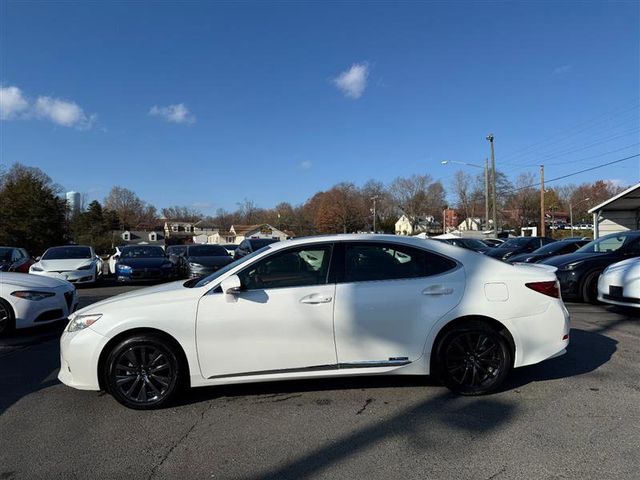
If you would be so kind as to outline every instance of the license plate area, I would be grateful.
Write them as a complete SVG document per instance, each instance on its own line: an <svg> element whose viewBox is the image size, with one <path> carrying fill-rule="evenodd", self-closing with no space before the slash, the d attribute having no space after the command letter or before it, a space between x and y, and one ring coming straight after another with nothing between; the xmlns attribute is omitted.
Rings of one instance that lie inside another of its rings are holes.
<svg viewBox="0 0 640 480"><path fill-rule="evenodd" d="M623 287L619 286L610 286L609 289L609 295L613 297L623 297Z"/></svg>

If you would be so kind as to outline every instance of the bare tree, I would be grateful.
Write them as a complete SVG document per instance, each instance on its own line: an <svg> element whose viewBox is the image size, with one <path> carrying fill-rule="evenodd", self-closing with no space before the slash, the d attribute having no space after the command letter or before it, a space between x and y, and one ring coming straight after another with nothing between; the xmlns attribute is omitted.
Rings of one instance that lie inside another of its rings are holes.
<svg viewBox="0 0 640 480"><path fill-rule="evenodd" d="M123 187L114 186L104 201L105 208L116 212L121 221L124 228L134 228L140 225L153 226L157 221L157 216L155 207L143 201L132 191Z"/></svg>

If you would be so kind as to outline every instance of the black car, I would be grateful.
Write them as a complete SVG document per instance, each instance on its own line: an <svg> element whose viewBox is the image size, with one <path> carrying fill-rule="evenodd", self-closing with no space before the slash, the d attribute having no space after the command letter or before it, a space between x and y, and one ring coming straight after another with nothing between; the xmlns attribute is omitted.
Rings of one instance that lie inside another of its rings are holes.
<svg viewBox="0 0 640 480"><path fill-rule="evenodd" d="M165 253L164 249L160 246L140 245L127 246L122 249L115 266L115 273L117 281L124 282L160 280L170 280L178 277L179 272L178 265L170 260Z"/></svg>
<svg viewBox="0 0 640 480"><path fill-rule="evenodd" d="M532 236L530 237L524 237L510 238L498 247L490 249L486 252L486 255L500 260L505 261L511 256L523 253L530 253L539 248L555 241L555 240L545 237Z"/></svg>
<svg viewBox="0 0 640 480"><path fill-rule="evenodd" d="M241 242L236 250L235 250L233 259L238 259L243 257L268 245L280 241L277 239L254 238L256 239L246 239Z"/></svg>
<svg viewBox="0 0 640 480"><path fill-rule="evenodd" d="M580 300L592 303L597 301L597 285L598 277L607 266L628 258L640 256L640 230L626 232L607 235L588 243L572 254L562 255L544 260L540 263L557 267L556 274L561 286L561 291L563 298L568 299Z"/></svg>
<svg viewBox="0 0 640 480"><path fill-rule="evenodd" d="M436 240L456 246L474 251L483 253L489 250L489 247L481 241L476 239L466 238L457 238L455 239L436 239Z"/></svg>
<svg viewBox="0 0 640 480"><path fill-rule="evenodd" d="M200 245L188 245L184 255L187 265L187 274L189 278L197 278L209 275L224 266L232 262L233 258L229 254L225 248L220 245L206 244Z"/></svg>
<svg viewBox="0 0 640 480"><path fill-rule="evenodd" d="M33 260L24 248L10 247L0 247L0 271L6 271L26 273L29 273L29 268L34 262Z"/></svg>
<svg viewBox="0 0 640 480"><path fill-rule="evenodd" d="M508 258L507 263L514 263L519 262L526 263L536 263L550 257L572 253L588 243L589 243L589 240L577 239L568 239L550 243L530 253L524 253L512 256Z"/></svg>

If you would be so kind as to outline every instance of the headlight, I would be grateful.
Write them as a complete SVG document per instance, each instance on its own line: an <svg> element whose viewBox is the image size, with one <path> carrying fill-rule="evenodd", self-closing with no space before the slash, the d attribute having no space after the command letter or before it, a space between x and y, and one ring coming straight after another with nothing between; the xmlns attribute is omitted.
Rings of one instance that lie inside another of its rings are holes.
<svg viewBox="0 0 640 480"><path fill-rule="evenodd" d="M565 271L570 271L574 270L583 263L585 262L583 261L577 261L562 266L558 268L558 270Z"/></svg>
<svg viewBox="0 0 640 480"><path fill-rule="evenodd" d="M16 297L25 299L30 300L37 301L54 296L56 294L52 292L30 291L15 291L10 294Z"/></svg>
<svg viewBox="0 0 640 480"><path fill-rule="evenodd" d="M43 269L42 268L35 265L32 265L30 268L30 270L35 271L43 271Z"/></svg>
<svg viewBox="0 0 640 480"><path fill-rule="evenodd" d="M189 262L189 266L195 268L202 268L202 265L197 263L193 263Z"/></svg>
<svg viewBox="0 0 640 480"><path fill-rule="evenodd" d="M80 267L76 269L78 270L89 270L94 267L93 266L92 264L88 264Z"/></svg>
<svg viewBox="0 0 640 480"><path fill-rule="evenodd" d="M71 315L69 323L67 327L67 332L74 332L82 330L88 327L93 324L101 318L103 314L90 314L86 315Z"/></svg>
<svg viewBox="0 0 640 480"><path fill-rule="evenodd" d="M116 267L118 270L125 271L131 271L133 267L126 265L117 264Z"/></svg>

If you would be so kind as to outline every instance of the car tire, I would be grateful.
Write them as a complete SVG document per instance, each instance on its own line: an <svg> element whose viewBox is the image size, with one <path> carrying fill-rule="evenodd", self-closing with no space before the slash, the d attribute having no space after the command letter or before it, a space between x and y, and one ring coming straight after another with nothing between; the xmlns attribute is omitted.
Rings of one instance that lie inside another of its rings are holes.
<svg viewBox="0 0 640 480"><path fill-rule="evenodd" d="M586 275L581 287L581 294L582 300L586 303L596 304L599 303L597 299L597 284L599 276L601 272L599 271L593 271Z"/></svg>
<svg viewBox="0 0 640 480"><path fill-rule="evenodd" d="M444 384L455 393L466 396L483 395L496 391L507 377L512 367L512 354L509 342L505 336L488 324L481 321L469 321L455 326L442 337L436 348L436 370Z"/></svg>
<svg viewBox="0 0 640 480"><path fill-rule="evenodd" d="M161 335L153 334L138 334L124 339L115 345L108 354L104 369L104 379L108 392L120 403L130 408L140 410L147 410L163 408L172 404L182 387L185 370L173 342L169 341Z"/></svg>
<svg viewBox="0 0 640 480"><path fill-rule="evenodd" d="M14 330L15 326L15 315L13 309L9 303L2 299L0 299L0 338L4 337Z"/></svg>

